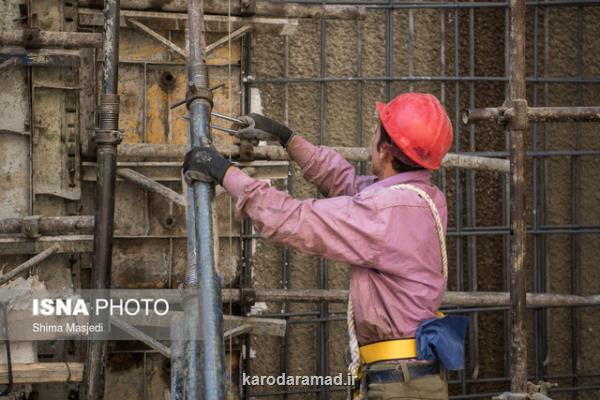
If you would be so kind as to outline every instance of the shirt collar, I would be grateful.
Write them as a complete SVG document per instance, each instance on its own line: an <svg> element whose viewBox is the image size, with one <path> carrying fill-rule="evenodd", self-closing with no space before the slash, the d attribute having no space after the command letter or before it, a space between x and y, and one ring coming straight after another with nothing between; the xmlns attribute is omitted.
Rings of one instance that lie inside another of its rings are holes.
<svg viewBox="0 0 600 400"><path fill-rule="evenodd" d="M364 189L371 189L387 187L403 183L413 182L411 183L421 183L430 184L430 171L426 170L417 170L419 171L414 171L398 173L385 179L376 181Z"/></svg>

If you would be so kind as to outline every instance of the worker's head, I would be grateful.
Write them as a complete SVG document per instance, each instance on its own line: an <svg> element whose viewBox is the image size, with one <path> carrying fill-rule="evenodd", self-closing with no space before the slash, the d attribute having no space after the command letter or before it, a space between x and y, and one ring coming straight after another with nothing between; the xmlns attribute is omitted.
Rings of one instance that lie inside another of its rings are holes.
<svg viewBox="0 0 600 400"><path fill-rule="evenodd" d="M379 114L379 123L372 145L372 157L373 173L382 179L395 173L419 169L433 170L439 168L443 159L450 147L453 136L451 123L445 110L434 95L419 93L407 93L397 97L387 104L376 103Z"/></svg>

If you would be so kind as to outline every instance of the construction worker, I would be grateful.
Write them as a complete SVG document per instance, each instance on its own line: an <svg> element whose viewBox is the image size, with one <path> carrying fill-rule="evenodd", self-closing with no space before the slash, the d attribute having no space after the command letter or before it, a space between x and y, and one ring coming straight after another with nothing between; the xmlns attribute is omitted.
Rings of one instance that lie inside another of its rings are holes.
<svg viewBox="0 0 600 400"><path fill-rule="evenodd" d="M184 173L188 180L209 178L222 185L236 201L236 216L251 218L264 239L299 250L304 253L350 264L352 269L349 308L350 351L352 356L351 372L360 378L362 396L371 399L421 398L444 399L448 397L443 355L452 364L455 349L446 350L444 343L451 336L438 327L436 314L445 290L447 265L444 240L447 217L445 196L430 180L430 171L439 167L452 142L452 127L446 112L437 99L430 94L408 93L397 97L387 104L376 103L380 119L371 144L372 176L358 176L353 166L334 150L325 146L315 146L283 125L258 114L249 114L256 128L274 135L302 170L305 178L316 186L328 198L298 200L260 180L249 177L213 149L196 147L185 154ZM425 357L417 357L417 345ZM462 346L457 357L462 357Z"/></svg>

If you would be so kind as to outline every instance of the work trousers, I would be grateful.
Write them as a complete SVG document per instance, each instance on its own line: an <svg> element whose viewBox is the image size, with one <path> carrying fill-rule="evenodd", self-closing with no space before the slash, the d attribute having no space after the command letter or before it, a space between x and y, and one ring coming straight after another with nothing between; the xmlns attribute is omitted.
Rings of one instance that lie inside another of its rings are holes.
<svg viewBox="0 0 600 400"><path fill-rule="evenodd" d="M366 372L368 374L369 370L373 371L392 368L401 368L405 377L404 381L368 384L366 400L389 400L412 399L443 400L448 400L448 389L447 382L444 371L434 375L429 375L412 378L406 368L402 368L398 363L393 364L387 362L383 363L379 363L369 366Z"/></svg>

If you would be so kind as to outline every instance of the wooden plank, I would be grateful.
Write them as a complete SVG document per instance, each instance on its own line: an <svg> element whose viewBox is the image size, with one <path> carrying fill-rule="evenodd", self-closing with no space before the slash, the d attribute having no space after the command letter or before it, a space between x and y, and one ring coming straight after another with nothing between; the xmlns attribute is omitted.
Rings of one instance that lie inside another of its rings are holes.
<svg viewBox="0 0 600 400"><path fill-rule="evenodd" d="M49 362L47 363L18 363L12 365L13 375L13 381L15 384L26 383L39 383L62 382L81 382L83 373L83 363L67 362ZM8 383L8 370L7 365L0 365L0 384L4 384Z"/></svg>

